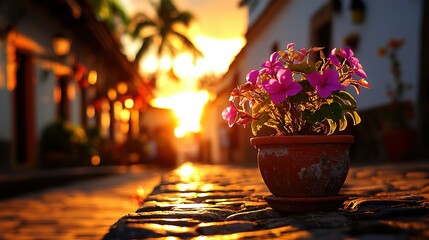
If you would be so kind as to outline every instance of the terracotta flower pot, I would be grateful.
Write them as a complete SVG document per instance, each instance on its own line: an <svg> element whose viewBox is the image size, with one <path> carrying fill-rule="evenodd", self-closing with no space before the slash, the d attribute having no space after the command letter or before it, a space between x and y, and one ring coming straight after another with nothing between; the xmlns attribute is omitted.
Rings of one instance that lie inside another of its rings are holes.
<svg viewBox="0 0 429 240"><path fill-rule="evenodd" d="M254 137L250 141L258 151L257 159L260 172L264 181L268 188L275 197L301 198L318 197L328 197L337 196L347 176L349 168L349 145L354 142L354 137L350 135L342 135L320 136L316 135L310 136L284 136Z"/></svg>

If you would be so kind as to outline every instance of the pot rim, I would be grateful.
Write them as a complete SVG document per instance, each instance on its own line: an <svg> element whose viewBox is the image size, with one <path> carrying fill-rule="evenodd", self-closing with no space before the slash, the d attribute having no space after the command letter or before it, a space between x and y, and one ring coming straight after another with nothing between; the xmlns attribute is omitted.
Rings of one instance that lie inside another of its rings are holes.
<svg viewBox="0 0 429 240"><path fill-rule="evenodd" d="M330 136L324 135L295 135L291 136L268 136L252 137L249 142L253 145L260 145L283 144L308 144L327 143L331 143L352 144L354 141L354 136L350 135L328 135Z"/></svg>

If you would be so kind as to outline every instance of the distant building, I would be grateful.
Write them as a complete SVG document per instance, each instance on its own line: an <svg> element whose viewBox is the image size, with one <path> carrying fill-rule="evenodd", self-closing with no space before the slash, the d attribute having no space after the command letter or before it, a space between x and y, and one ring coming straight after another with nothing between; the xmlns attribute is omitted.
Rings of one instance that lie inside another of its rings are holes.
<svg viewBox="0 0 429 240"><path fill-rule="evenodd" d="M249 145L250 127L243 129L240 125L229 129L221 116L222 110L227 107L229 94L233 87L244 82L248 71L260 68L260 64L275 50L284 49L287 43L292 42L297 43L296 48L315 46L322 46L328 48L350 46L358 57L365 69L373 89L363 91L357 98L363 123L353 130L359 138L353 151L356 158L373 161L378 161L384 157L381 145L379 124L383 117L378 112L389 104L389 99L386 94L386 88L394 81L391 72L391 66L388 59L377 56L378 49L385 46L392 39L403 39L405 43L398 53L402 71L402 77L405 82L411 84L412 88L405 93L404 100L411 101L415 111L413 125L418 131L418 157L427 154L425 150L429 144L429 76L426 69L428 65L429 41L429 2L424 0L318 0L307 1L291 0L279 0L261 1L248 1L249 11L249 24L246 36L247 42L231 64L221 83L217 87L217 99L209 104L206 115L208 120L204 129L204 139L210 143L208 158L213 163L230 162L240 162L255 163L255 150Z"/></svg>
<svg viewBox="0 0 429 240"><path fill-rule="evenodd" d="M38 168L43 164L40 154L41 135L45 128L54 122L61 120L88 129L95 128L99 130L102 138L107 139L113 143L121 143L130 138L137 138L139 130L139 113L145 106L150 96L150 89L139 75L137 69L120 51L121 46L104 23L97 20L88 2L84 0L22 0L18 1L6 0L0 3L0 171L14 171ZM125 106L126 99L133 99L132 104ZM62 157L58 157L57 161L61 161ZM52 141L59 142L59 138Z"/></svg>

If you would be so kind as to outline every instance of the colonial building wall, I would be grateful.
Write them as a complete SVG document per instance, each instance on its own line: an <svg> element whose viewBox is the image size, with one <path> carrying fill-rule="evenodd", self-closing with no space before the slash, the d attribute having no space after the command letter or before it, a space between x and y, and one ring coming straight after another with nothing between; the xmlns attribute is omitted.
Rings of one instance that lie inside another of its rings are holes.
<svg viewBox="0 0 429 240"><path fill-rule="evenodd" d="M355 24L351 21L352 17L349 8L351 0L342 0L342 10L334 14L333 23L333 46L344 46L344 39L352 34L356 34L359 38L359 43L355 51L366 71L372 86L371 91L362 91L361 95L357 97L360 109L365 110L389 103L389 99L386 94L386 86L393 84L393 76L391 72L391 66L388 58L381 58L377 56L377 52L380 47L384 47L392 39L402 39L406 41L398 53L402 71L402 77L405 82L409 83L413 86L411 90L406 92L404 99L410 99L417 105L418 88L420 63L419 59L421 50L420 40L423 9L423 0L388 0L366 1L366 12L364 22L360 24Z"/></svg>

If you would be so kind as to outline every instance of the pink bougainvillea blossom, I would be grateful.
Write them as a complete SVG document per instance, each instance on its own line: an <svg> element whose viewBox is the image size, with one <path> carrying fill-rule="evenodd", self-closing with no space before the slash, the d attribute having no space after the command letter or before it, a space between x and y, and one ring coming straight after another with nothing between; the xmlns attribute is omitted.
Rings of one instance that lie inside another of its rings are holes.
<svg viewBox="0 0 429 240"><path fill-rule="evenodd" d="M339 60L336 56L337 48L333 48L330 53L329 55L330 63L337 67L340 67L341 66L341 62Z"/></svg>
<svg viewBox="0 0 429 240"><path fill-rule="evenodd" d="M266 73L269 75L275 75L278 71L279 70L283 68L283 64L279 61L280 55L276 52L275 52L271 54L270 58L264 61L261 65L262 69L261 68L261 73Z"/></svg>
<svg viewBox="0 0 429 240"><path fill-rule="evenodd" d="M354 74L363 78L367 78L367 75L363 69L362 65L359 63L358 63L356 68L353 71Z"/></svg>
<svg viewBox="0 0 429 240"><path fill-rule="evenodd" d="M239 119L235 122L237 122L237 124L241 125L245 125L250 122L256 119L254 118L249 115L245 113L241 113L239 116Z"/></svg>
<svg viewBox="0 0 429 240"><path fill-rule="evenodd" d="M275 104L279 103L286 99L289 96L294 96L302 90L302 86L298 83L293 80L292 73L289 69L280 69L277 74L277 79L270 79L262 83L265 90L269 93L270 97Z"/></svg>
<svg viewBox="0 0 429 240"><path fill-rule="evenodd" d="M307 74L307 79L311 86L318 90L317 91L320 97L323 98L330 96L331 92L339 90L343 89L342 88L342 87L338 80L339 79L339 75L337 71L331 69L327 69L322 72L323 73L317 72L313 72L309 74Z"/></svg>
<svg viewBox="0 0 429 240"><path fill-rule="evenodd" d="M346 48L337 50L337 48L333 48L329 55L330 61L333 65L337 67L341 67L341 63L337 57L336 55L337 55L345 59L349 65L352 69L353 73L361 77L366 78L367 76L361 65L359 61L355 56L354 58L354 53L350 48Z"/></svg>
<svg viewBox="0 0 429 240"><path fill-rule="evenodd" d="M224 109L222 113L222 117L223 119L228 121L228 124L230 127L233 126L238 113L238 111L233 102L230 102L230 106Z"/></svg>
<svg viewBox="0 0 429 240"><path fill-rule="evenodd" d="M256 85L257 79L259 75L259 71L257 70L252 70L247 74L246 78L247 82L249 82L253 84L254 85Z"/></svg>
<svg viewBox="0 0 429 240"><path fill-rule="evenodd" d="M295 46L297 44L290 42L292 43L288 43L286 47L286 49L289 49Z"/></svg>

